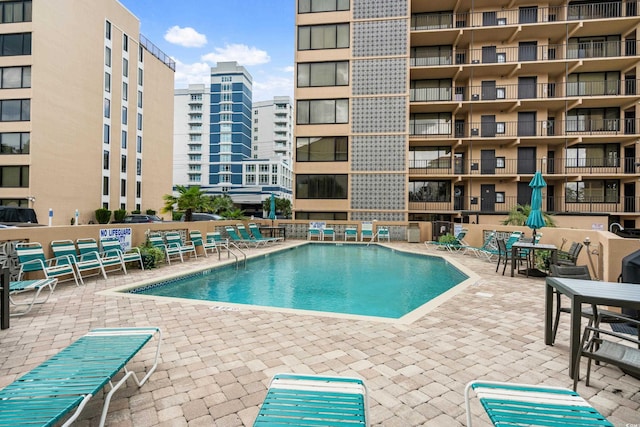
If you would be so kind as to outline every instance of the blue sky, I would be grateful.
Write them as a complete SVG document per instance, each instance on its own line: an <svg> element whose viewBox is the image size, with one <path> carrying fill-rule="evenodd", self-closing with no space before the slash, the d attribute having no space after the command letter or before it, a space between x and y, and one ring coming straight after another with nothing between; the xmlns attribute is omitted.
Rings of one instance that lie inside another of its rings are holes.
<svg viewBox="0 0 640 427"><path fill-rule="evenodd" d="M295 0L118 0L140 20L142 34L176 61L175 88L184 88L190 83L208 83L210 70L217 62L236 61L247 69L253 78L253 102L271 99L275 96L293 96L293 75Z"/></svg>

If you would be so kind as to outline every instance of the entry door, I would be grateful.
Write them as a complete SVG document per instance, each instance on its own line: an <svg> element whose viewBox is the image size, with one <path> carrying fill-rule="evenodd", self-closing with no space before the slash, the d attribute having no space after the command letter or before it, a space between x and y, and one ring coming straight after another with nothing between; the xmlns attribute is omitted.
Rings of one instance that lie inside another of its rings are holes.
<svg viewBox="0 0 640 427"><path fill-rule="evenodd" d="M624 152L624 173L635 173L636 169L635 165L636 161L635 157L636 155L635 145L631 146L625 147Z"/></svg>
<svg viewBox="0 0 640 427"><path fill-rule="evenodd" d="M537 84L537 77L533 76L534 77L518 77L518 99L535 99L537 96L536 90Z"/></svg>
<svg viewBox="0 0 640 427"><path fill-rule="evenodd" d="M481 150L481 174L486 175L491 175L495 174L496 164L495 150Z"/></svg>
<svg viewBox="0 0 640 427"><path fill-rule="evenodd" d="M519 174L534 174L536 170L536 147L518 147L517 172Z"/></svg>
<svg viewBox="0 0 640 427"><path fill-rule="evenodd" d="M519 42L519 55L518 59L520 62L531 61L537 61L537 42Z"/></svg>
<svg viewBox="0 0 640 427"><path fill-rule="evenodd" d="M555 212L556 208L555 207L555 186L553 185L548 185L546 188L547 193L546 202L547 200L546 211L549 212Z"/></svg>
<svg viewBox="0 0 640 427"><path fill-rule="evenodd" d="M484 212L495 212L495 184L481 184L481 210Z"/></svg>
<svg viewBox="0 0 640 427"><path fill-rule="evenodd" d="M518 136L536 136L536 112L518 112Z"/></svg>
<svg viewBox="0 0 640 427"><path fill-rule="evenodd" d="M520 7L519 12L519 24L530 23L537 23L537 15L538 9L536 5L531 7Z"/></svg>
<svg viewBox="0 0 640 427"><path fill-rule="evenodd" d="M636 133L636 128L635 109L631 109L633 110L626 110L624 113L624 118L625 123L624 130L627 135Z"/></svg>
<svg viewBox="0 0 640 427"><path fill-rule="evenodd" d="M482 100L495 100L496 98L496 81L482 81Z"/></svg>
<svg viewBox="0 0 640 427"><path fill-rule="evenodd" d="M633 183L624 183L624 212L635 212L636 210L635 196L636 188L636 184L632 182Z"/></svg>
<svg viewBox="0 0 640 427"><path fill-rule="evenodd" d="M497 50L496 46L483 46L482 49L482 62L485 63L496 63L497 61Z"/></svg>
<svg viewBox="0 0 640 427"><path fill-rule="evenodd" d="M497 25L497 13L495 12L483 12L483 26L493 26Z"/></svg>
<svg viewBox="0 0 640 427"><path fill-rule="evenodd" d="M528 186L529 182L518 182L517 187L517 203L521 205L529 205L531 202L532 188Z"/></svg>
<svg viewBox="0 0 640 427"><path fill-rule="evenodd" d="M454 210L461 210L465 209L464 198L464 186L454 186Z"/></svg>
<svg viewBox="0 0 640 427"><path fill-rule="evenodd" d="M495 137L496 133L496 122L495 115L481 115L481 137Z"/></svg>

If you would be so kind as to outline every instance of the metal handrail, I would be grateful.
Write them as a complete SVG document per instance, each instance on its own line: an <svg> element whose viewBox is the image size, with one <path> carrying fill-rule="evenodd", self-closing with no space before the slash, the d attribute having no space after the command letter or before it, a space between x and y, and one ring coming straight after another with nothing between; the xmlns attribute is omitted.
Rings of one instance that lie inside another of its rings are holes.
<svg viewBox="0 0 640 427"><path fill-rule="evenodd" d="M238 246L235 242L228 241L228 247L231 245L242 254L244 267L246 268L246 259L247 259L246 255ZM238 256L228 248L228 253L232 255L233 255L236 260L235 265L236 265L236 269L238 269L239 263Z"/></svg>

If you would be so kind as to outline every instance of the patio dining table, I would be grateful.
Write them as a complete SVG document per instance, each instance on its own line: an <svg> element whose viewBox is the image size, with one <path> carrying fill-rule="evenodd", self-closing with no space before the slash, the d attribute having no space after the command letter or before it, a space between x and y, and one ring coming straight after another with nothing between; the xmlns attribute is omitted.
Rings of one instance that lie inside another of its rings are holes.
<svg viewBox="0 0 640 427"><path fill-rule="evenodd" d="M569 374L570 378L574 378L577 356L580 344L581 334L582 304L591 304L592 306L603 305L614 307L622 307L640 309L640 284L610 282L552 277L547 277L545 289L545 316L544 339L546 345L553 345L552 334L554 297L553 292L555 290L569 297L571 304Z"/></svg>
<svg viewBox="0 0 640 427"><path fill-rule="evenodd" d="M516 265L519 259L518 255L520 250L527 250L532 252L532 255L535 255L535 250L544 250L549 251L551 257L550 261L552 264L556 262L557 258L557 252L558 248L552 244L544 244L529 242L517 241L512 244L511 249L512 252L511 257L511 277L514 277L514 273L516 268ZM529 268L527 267L526 273L529 277Z"/></svg>

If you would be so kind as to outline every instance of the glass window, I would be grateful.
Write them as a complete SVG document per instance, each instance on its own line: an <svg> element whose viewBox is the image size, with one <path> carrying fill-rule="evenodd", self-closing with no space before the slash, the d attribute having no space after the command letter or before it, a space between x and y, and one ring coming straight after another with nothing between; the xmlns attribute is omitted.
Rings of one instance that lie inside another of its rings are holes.
<svg viewBox="0 0 640 427"><path fill-rule="evenodd" d="M2 23L29 22L32 20L32 1L9 1L0 3L0 15L2 18Z"/></svg>
<svg viewBox="0 0 640 427"><path fill-rule="evenodd" d="M328 174L324 175L312 175L300 174L296 176L296 198L303 199L346 199L348 191L348 175L332 175Z"/></svg>
<svg viewBox="0 0 640 427"><path fill-rule="evenodd" d="M568 182L565 186L565 198L567 203L619 203L619 181L615 180L589 180L578 182Z"/></svg>
<svg viewBox="0 0 640 427"><path fill-rule="evenodd" d="M103 195L108 196L109 194L109 177L105 176L103 178Z"/></svg>
<svg viewBox="0 0 640 427"><path fill-rule="evenodd" d="M25 132L23 133L0 133L0 154L29 154L30 150L30 132Z"/></svg>
<svg viewBox="0 0 640 427"><path fill-rule="evenodd" d="M444 146L440 147L422 147L419 146L415 147L410 147L409 156L411 167L416 168L445 169L451 168L452 152L451 147Z"/></svg>
<svg viewBox="0 0 640 427"><path fill-rule="evenodd" d="M137 160L136 158L136 174L137 176L141 176L142 161L143 160L138 158Z"/></svg>
<svg viewBox="0 0 640 427"><path fill-rule="evenodd" d="M349 84L349 65L348 61L342 61L338 62L306 63L298 64L298 68L297 77L298 87L311 87L334 86L345 86Z"/></svg>
<svg viewBox="0 0 640 427"><path fill-rule="evenodd" d="M325 12L334 11L344 11L349 10L349 0L298 0L298 13L302 14L305 13Z"/></svg>
<svg viewBox="0 0 640 427"><path fill-rule="evenodd" d="M125 125L127 124L128 120L128 110L126 106L123 106L122 109L122 124Z"/></svg>
<svg viewBox="0 0 640 427"><path fill-rule="evenodd" d="M2 100L0 104L1 113L0 114L0 121L26 121L30 120L30 100Z"/></svg>
<svg viewBox="0 0 640 427"><path fill-rule="evenodd" d="M296 139L296 161L301 162L345 161L348 160L348 137L302 137Z"/></svg>
<svg viewBox="0 0 640 427"><path fill-rule="evenodd" d="M110 118L110 99L106 98L104 100L104 117L106 118Z"/></svg>
<svg viewBox="0 0 640 427"><path fill-rule="evenodd" d="M121 148L126 149L127 147L127 132L126 130L122 130L121 137Z"/></svg>
<svg viewBox="0 0 640 427"><path fill-rule="evenodd" d="M111 92L111 75L107 72L105 72L105 76L104 81L105 89L104 87L105 92Z"/></svg>
<svg viewBox="0 0 640 427"><path fill-rule="evenodd" d="M123 58L123 75L124 77L128 77L128 60L125 58Z"/></svg>
<svg viewBox="0 0 640 427"><path fill-rule="evenodd" d="M109 168L109 158L110 152L107 150L103 150L103 168L104 170L108 170Z"/></svg>
<svg viewBox="0 0 640 427"><path fill-rule="evenodd" d="M5 89L18 88L27 88L31 87L31 67L6 67L4 68L0 68L1 78L1 88Z"/></svg>
<svg viewBox="0 0 640 427"><path fill-rule="evenodd" d="M125 34L123 34L123 51L128 52L128 36Z"/></svg>
<svg viewBox="0 0 640 427"><path fill-rule="evenodd" d="M111 50L109 47L105 47L105 64L107 67L111 67Z"/></svg>
<svg viewBox="0 0 640 427"><path fill-rule="evenodd" d="M451 202L451 181L413 181L409 183L409 202Z"/></svg>
<svg viewBox="0 0 640 427"><path fill-rule="evenodd" d="M2 166L0 169L0 187L6 188L27 187L29 186L29 166Z"/></svg>
<svg viewBox="0 0 640 427"><path fill-rule="evenodd" d="M137 116L137 128L138 130L142 130L143 122L143 117L141 113L138 113Z"/></svg>
<svg viewBox="0 0 640 427"><path fill-rule="evenodd" d="M332 49L343 48L348 48L350 44L349 27L349 23L343 24L332 24L326 25L304 26L298 27L298 50Z"/></svg>
<svg viewBox="0 0 640 427"><path fill-rule="evenodd" d="M111 25L110 21L106 21L105 28L105 38L109 40L111 40Z"/></svg>
<svg viewBox="0 0 640 427"><path fill-rule="evenodd" d="M126 179L121 179L120 195L121 197L125 197L126 195L126 183L127 183Z"/></svg>
<svg viewBox="0 0 640 427"><path fill-rule="evenodd" d="M31 33L20 33L16 34L6 34L0 35L0 44L2 45L1 56L31 55Z"/></svg>
<svg viewBox="0 0 640 427"><path fill-rule="evenodd" d="M451 113L418 113L410 115L410 133L413 135L447 135L451 134Z"/></svg>
<svg viewBox="0 0 640 427"><path fill-rule="evenodd" d="M138 91L138 100L137 105L139 108L143 108L143 93L142 91Z"/></svg>
<svg viewBox="0 0 640 427"><path fill-rule="evenodd" d="M348 117L349 105L347 99L329 99L325 100L306 100L298 101L297 106L298 113L297 120L297 124L325 124L348 123Z"/></svg>
<svg viewBox="0 0 640 427"><path fill-rule="evenodd" d="M139 68L138 69L138 84L139 86L143 86L143 79L144 73L143 69Z"/></svg>
<svg viewBox="0 0 640 427"><path fill-rule="evenodd" d="M121 155L121 171L122 173L126 173L127 171L127 156L125 155Z"/></svg>
<svg viewBox="0 0 640 427"><path fill-rule="evenodd" d="M137 136L136 148L136 152L138 153L142 153L142 136Z"/></svg>

